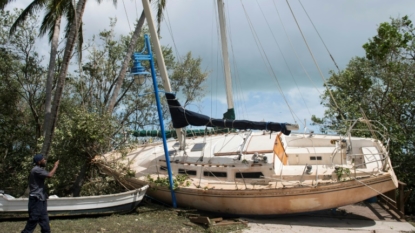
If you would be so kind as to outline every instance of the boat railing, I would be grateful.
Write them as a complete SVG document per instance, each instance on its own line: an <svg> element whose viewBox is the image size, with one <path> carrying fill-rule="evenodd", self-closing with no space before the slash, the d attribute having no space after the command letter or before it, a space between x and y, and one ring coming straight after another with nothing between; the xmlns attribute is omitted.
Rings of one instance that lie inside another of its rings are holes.
<svg viewBox="0 0 415 233"><path fill-rule="evenodd" d="M307 173L311 172L312 166L307 164L306 164L303 170L300 180L299 179L300 185L303 181L303 180L305 173Z"/></svg>
<svg viewBox="0 0 415 233"><path fill-rule="evenodd" d="M249 137L251 136L252 132L251 130L248 134L249 135L245 135L245 132L244 134L242 138L243 138L243 141L241 145L240 146L238 153L238 160L242 160L241 159L243 155L243 152Z"/></svg>
<svg viewBox="0 0 415 233"><path fill-rule="evenodd" d="M358 167L364 165L365 165L365 168L367 164L376 163L378 170L384 170L385 164L386 162L387 164L387 155L384 154L386 153L377 153L378 156L379 154L381 158L366 162L364 158L362 158L363 160L364 161L360 164L356 164L355 162L354 167ZM356 158L358 156L366 156L369 154L349 154L348 156ZM382 168L379 167L379 163L377 162L381 162L382 166Z"/></svg>
<svg viewBox="0 0 415 233"><path fill-rule="evenodd" d="M378 135L381 139L381 140L387 143L386 148L388 152L389 140L387 136L387 129L381 122L377 121L368 120L363 118L358 118L360 119L352 120L344 120L347 121L351 121L353 122L347 131L347 134L349 138L349 142L351 143L351 139L350 138L352 134L352 131L356 131L369 132L373 135L374 139L379 139L375 136ZM359 122L364 123L368 126L368 129L354 129L355 125ZM381 128L383 132L380 131L379 128ZM378 129L373 129L373 127L377 128ZM372 123L377 123L375 124Z"/></svg>
<svg viewBox="0 0 415 233"><path fill-rule="evenodd" d="M336 146L333 152L332 151L331 160L332 166L336 165L334 163L334 159L337 153L339 148Z"/></svg>

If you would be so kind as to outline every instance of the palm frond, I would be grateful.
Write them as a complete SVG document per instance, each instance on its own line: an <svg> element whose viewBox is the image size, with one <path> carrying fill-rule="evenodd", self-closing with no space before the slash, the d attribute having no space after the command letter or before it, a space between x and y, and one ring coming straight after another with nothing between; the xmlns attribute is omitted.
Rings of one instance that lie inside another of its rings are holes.
<svg viewBox="0 0 415 233"><path fill-rule="evenodd" d="M29 15L33 14L35 11L39 10L45 6L47 2L47 0L36 0L32 2L31 2L28 7L26 7L13 24L11 28L10 29L9 34L12 35L16 31L17 27L21 26ZM7 0L0 0L2 3L0 4L0 8L3 3L3 2L7 2Z"/></svg>
<svg viewBox="0 0 415 233"><path fill-rule="evenodd" d="M163 19L163 15L166 4L166 0L157 0L157 25L158 23L157 29L157 33L159 37L160 35L160 28L161 22Z"/></svg>

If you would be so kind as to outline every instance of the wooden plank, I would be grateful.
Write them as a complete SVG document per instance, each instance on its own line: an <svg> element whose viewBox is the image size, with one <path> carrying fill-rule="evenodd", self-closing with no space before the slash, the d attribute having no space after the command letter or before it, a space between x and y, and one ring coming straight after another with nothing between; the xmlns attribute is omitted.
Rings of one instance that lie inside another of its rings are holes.
<svg viewBox="0 0 415 233"><path fill-rule="evenodd" d="M213 222L218 222L223 221L223 218L221 217L219 218L211 218L210 221Z"/></svg>
<svg viewBox="0 0 415 233"><path fill-rule="evenodd" d="M229 165L221 164L214 164L204 163L200 163L184 162L178 162L178 163L174 161L170 161L170 163L172 163L181 164L186 166L190 165L201 166L207 166L211 167L214 166L219 167L224 166L222 167L226 167ZM167 162L163 159L159 159L160 162Z"/></svg>
<svg viewBox="0 0 415 233"><path fill-rule="evenodd" d="M235 155L239 155L239 152L237 151L233 152L218 152L214 153L214 156L222 156Z"/></svg>
<svg viewBox="0 0 415 233"><path fill-rule="evenodd" d="M274 151L272 150L258 150L256 151L244 151L244 154L253 154L257 153L260 154L271 153Z"/></svg>
<svg viewBox="0 0 415 233"><path fill-rule="evenodd" d="M401 219L404 219L405 218L404 211L404 188L406 185L405 183L401 182L400 181L398 185L399 191L399 204L398 208L399 206L400 215Z"/></svg>
<svg viewBox="0 0 415 233"><path fill-rule="evenodd" d="M403 213L398 209L397 204L395 201L393 204L393 202L387 199L382 196L379 196L380 203L386 204L388 207L401 217Z"/></svg>
<svg viewBox="0 0 415 233"><path fill-rule="evenodd" d="M196 217L189 217L189 220L194 223L198 223L210 225L211 223L210 219L207 217L203 216L200 216Z"/></svg>

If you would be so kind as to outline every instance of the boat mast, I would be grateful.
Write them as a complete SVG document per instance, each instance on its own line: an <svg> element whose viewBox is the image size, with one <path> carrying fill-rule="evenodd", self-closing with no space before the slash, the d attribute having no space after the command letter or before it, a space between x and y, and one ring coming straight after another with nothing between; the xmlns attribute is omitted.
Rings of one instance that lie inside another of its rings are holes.
<svg viewBox="0 0 415 233"><path fill-rule="evenodd" d="M217 0L218 10L220 28L221 40L222 50L222 54L224 65L225 81L227 100L228 110L224 115L224 119L234 120L235 118L234 106L232 92L231 72L230 69L228 51L226 32L225 16L224 11L224 5L223 0Z"/></svg>
<svg viewBox="0 0 415 233"><path fill-rule="evenodd" d="M152 42L154 47L154 51L157 58L158 67L163 81L163 84L165 92L167 92L171 93L172 91L168 75L163 56L162 51L154 23L151 11L150 4L148 0L143 0L143 7L150 33ZM177 137L180 145L179 151L180 150L184 149L184 140L181 129L180 128L176 130ZM156 95L159 93L155 93Z"/></svg>

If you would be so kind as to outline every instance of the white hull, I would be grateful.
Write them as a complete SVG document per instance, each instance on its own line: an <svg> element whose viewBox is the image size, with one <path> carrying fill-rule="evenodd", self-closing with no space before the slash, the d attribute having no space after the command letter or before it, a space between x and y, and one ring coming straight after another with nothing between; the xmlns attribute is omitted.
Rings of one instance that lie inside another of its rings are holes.
<svg viewBox="0 0 415 233"><path fill-rule="evenodd" d="M248 135L239 133L187 139L185 152L178 150L176 141L168 141L172 173L176 177L187 172L188 178L175 192L177 205L208 211L236 215L267 215L290 214L328 209L358 202L397 188L397 180L383 145L376 140L361 138L347 138L347 143L339 136L317 135L310 136L299 134L288 136L277 137L278 133L271 134L259 132ZM158 176L164 180L167 176L166 165L162 145L153 144L139 147L131 151L127 157L130 162L130 167L135 170L138 184L151 184L147 195L166 203L171 203L171 194L168 187L154 183ZM118 154L108 154L107 158L116 158ZM311 170L307 171L306 165L312 165ZM349 170L347 172L339 173L339 169ZM283 148L283 154L278 150Z"/></svg>
<svg viewBox="0 0 415 233"><path fill-rule="evenodd" d="M116 194L103 195L97 196L75 197L63 197L59 198L55 197L50 197L47 201L47 205L49 216L66 216L98 214L107 214L125 212L134 210L143 198L149 186L145 186L138 189ZM10 218L27 216L28 208L28 198L14 198L6 194L0 194L0 218Z"/></svg>

